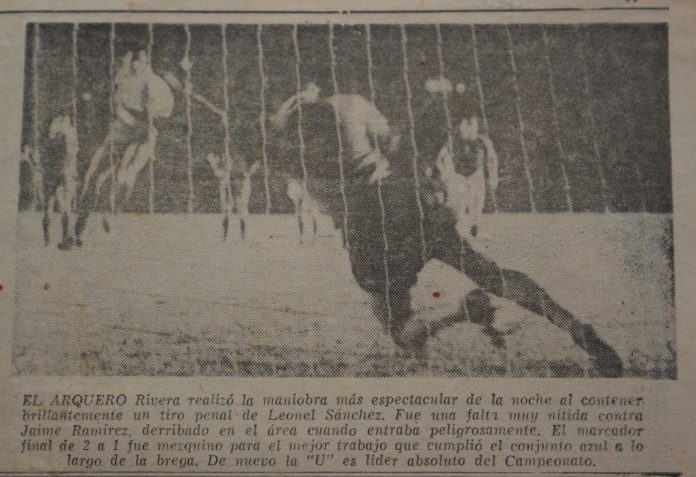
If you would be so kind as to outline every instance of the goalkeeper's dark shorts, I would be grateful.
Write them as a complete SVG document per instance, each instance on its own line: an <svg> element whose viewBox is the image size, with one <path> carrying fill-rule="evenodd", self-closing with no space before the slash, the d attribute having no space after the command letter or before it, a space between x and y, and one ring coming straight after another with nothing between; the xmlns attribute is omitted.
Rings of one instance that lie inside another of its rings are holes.
<svg viewBox="0 0 696 477"><path fill-rule="evenodd" d="M347 183L345 187L345 202L335 186L330 197L322 197L337 228L342 229L349 254L353 275L362 289L371 293L405 293L416 283L418 274L429 259L437 258L457 267L478 283L485 283L487 289L495 292L501 288L500 271L496 264L474 250L467 241L460 238L456 230L456 219L452 211L433 200L428 200L429 190L420 190L418 195L412 178L399 178L389 177L382 182L381 191L377 184Z"/></svg>

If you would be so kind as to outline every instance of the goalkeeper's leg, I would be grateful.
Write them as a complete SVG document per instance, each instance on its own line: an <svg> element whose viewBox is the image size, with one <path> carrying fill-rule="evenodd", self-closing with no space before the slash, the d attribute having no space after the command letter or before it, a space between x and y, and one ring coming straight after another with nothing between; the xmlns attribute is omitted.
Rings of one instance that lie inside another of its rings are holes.
<svg viewBox="0 0 696 477"><path fill-rule="evenodd" d="M555 325L569 332L574 342L587 352L596 370L601 376L610 377L622 376L623 365L615 350L600 338L592 326L581 322L559 304L540 286L524 273L500 267L493 261L473 249L467 241L461 239L457 233L453 221L439 224L429 224L428 228L430 241L432 245L432 257L441 260L464 273L486 292L508 299L537 314L545 317Z"/></svg>

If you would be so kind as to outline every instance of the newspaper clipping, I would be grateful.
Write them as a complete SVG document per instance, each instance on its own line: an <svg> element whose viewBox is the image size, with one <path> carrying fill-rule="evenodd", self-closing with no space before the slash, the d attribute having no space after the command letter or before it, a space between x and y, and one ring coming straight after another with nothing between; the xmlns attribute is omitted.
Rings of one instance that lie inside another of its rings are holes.
<svg viewBox="0 0 696 477"><path fill-rule="evenodd" d="M424 0L388 2L146 2L14 1L0 5L0 99L4 107L0 132L0 381L0 475L525 475L662 476L695 475L693 402L694 260L689 244L694 234L694 137L696 8L686 0L461 2Z"/></svg>

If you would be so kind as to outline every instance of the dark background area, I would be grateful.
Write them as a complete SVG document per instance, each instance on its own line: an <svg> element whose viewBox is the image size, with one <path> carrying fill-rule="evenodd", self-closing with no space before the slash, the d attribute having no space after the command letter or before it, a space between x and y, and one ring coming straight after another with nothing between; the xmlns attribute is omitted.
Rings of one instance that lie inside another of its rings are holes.
<svg viewBox="0 0 696 477"><path fill-rule="evenodd" d="M479 104L477 77L480 81L488 132L498 150L501 181L494 201L488 198L487 212L568 212L602 212L672 212L669 129L667 26L663 24L594 24L590 25L509 25L509 35L505 25L441 25L442 51L446 79L465 84L472 101ZM72 93L76 90L80 173L84 174L91 157L102 142L109 126L110 71L111 66L111 24L80 24L77 33L77 85L73 85L72 58L73 24L28 24L26 34L25 82L22 144L33 144L34 128L38 128L39 150L47 175L59 173L61 159L47 135L52 117L70 113ZM227 70L232 149L243 155L248 163L261 158L261 81L257 25L227 25L225 38L228 52ZM154 211L160 213L186 213L189 199L187 137L188 131L184 97L175 92L175 110L170 118L158 120L159 137L154 165ZM372 72L378 108L401 130L404 141L408 141L410 127L402 51L402 33L400 25L371 25ZM194 102L192 108L192 138L193 212L219 212L217 181L205 159L206 153L223 151L224 130L219 117ZM261 32L267 115L273 113L296 89L292 25L263 25ZM220 25L190 25L193 90L223 108L222 30ZM370 96L365 26L334 26L334 41L339 92ZM413 111L416 119L426 103L425 79L440 77L435 25L406 25L407 59ZM300 25L297 32L303 85L314 80L326 95L333 92L327 25ZM180 65L185 53L186 35L184 25L154 24L152 62L155 73L171 72L183 81L185 75ZM128 51L146 50L149 33L147 24L115 24L114 50L117 60ZM271 140L267 146L269 164L274 170L298 162L295 136L292 147L279 147ZM127 211L148 212L149 175L147 166L140 174ZM288 213L292 208L280 179L271 178L271 212ZM24 162L20 170L19 210L27 210L32 205L30 171ZM255 177L250 212L265 212L263 178ZM39 28L38 72L33 69L35 28ZM32 86L36 74L38 81L38 99L33 97ZM108 208L108 194L104 194L98 208ZM517 71L514 75L510 44ZM34 125L34 107L39 121ZM526 165L522 145L527 149ZM525 170L531 175L532 189Z"/></svg>

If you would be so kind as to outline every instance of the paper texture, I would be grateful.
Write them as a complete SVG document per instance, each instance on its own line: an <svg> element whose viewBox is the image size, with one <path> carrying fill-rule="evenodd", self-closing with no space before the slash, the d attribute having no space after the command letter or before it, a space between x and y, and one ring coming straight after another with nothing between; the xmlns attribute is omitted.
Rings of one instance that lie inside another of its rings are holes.
<svg viewBox="0 0 696 477"><path fill-rule="evenodd" d="M2 326L0 475L327 475L691 475L693 369L691 365L693 262L689 247L693 229L693 7L686 2L508 2L293 3L155 2L142 3L14 2L0 9L3 118L1 285Z"/></svg>

